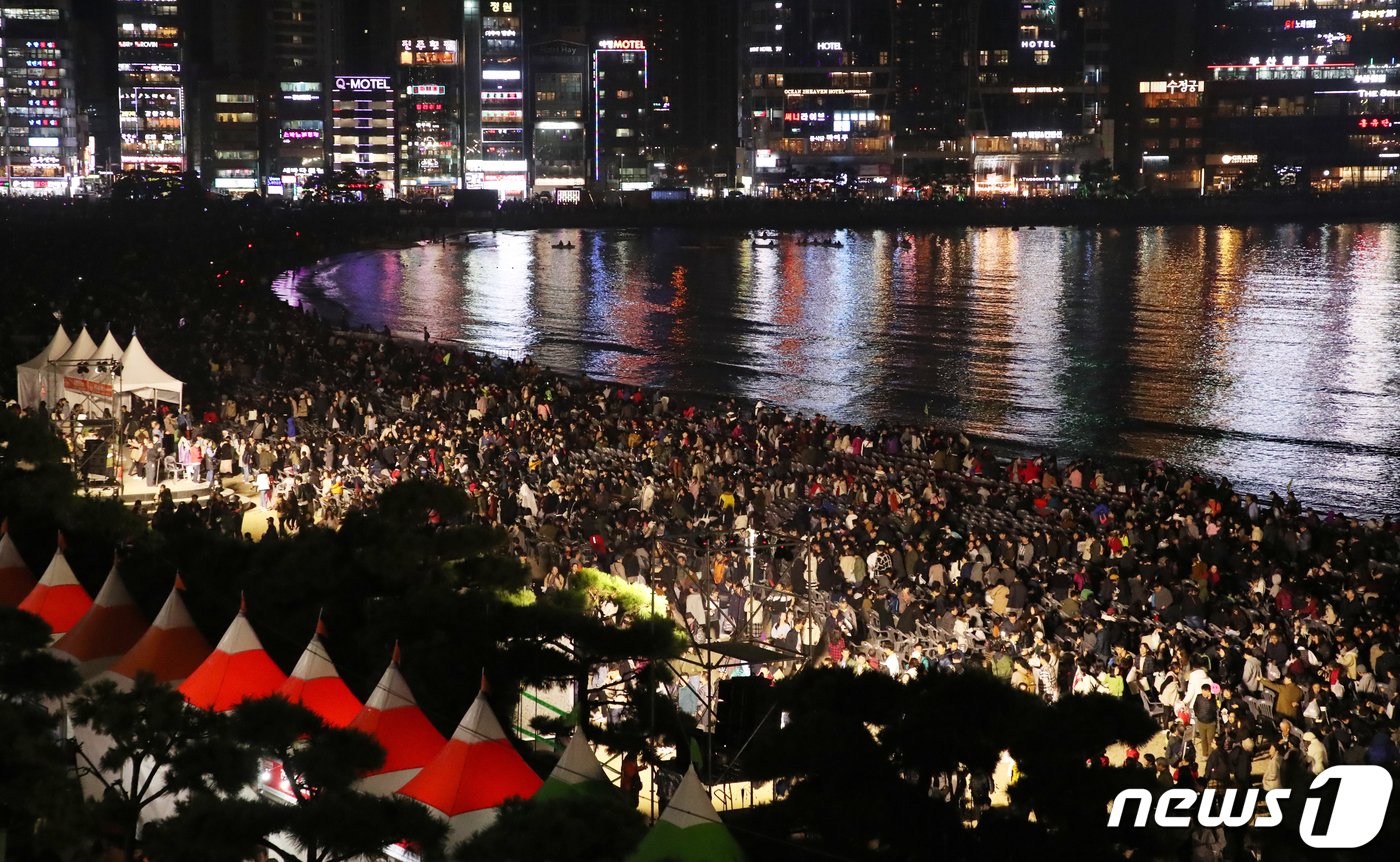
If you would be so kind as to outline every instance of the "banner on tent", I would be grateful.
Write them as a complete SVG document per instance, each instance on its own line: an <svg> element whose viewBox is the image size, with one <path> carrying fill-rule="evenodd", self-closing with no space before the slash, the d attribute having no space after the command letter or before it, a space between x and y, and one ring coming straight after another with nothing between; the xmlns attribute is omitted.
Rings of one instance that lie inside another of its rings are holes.
<svg viewBox="0 0 1400 862"><path fill-rule="evenodd" d="M64 376L64 386L66 390L87 395L110 398L113 394L113 388L111 384L87 379L80 377Z"/></svg>

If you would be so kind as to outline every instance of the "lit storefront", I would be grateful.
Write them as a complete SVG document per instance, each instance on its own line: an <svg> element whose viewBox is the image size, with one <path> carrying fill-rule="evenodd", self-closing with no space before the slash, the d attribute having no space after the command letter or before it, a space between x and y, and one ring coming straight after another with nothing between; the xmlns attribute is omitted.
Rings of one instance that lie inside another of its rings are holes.
<svg viewBox="0 0 1400 862"><path fill-rule="evenodd" d="M1316 54L1311 57L1264 57L1255 62L1212 67L1206 119L1207 189L1222 191L1304 185L1323 192L1400 183L1400 67L1395 65L1357 65ZM1257 157L1257 162L1240 160L1239 156Z"/></svg>
<svg viewBox="0 0 1400 862"><path fill-rule="evenodd" d="M281 195L298 200L313 176L323 174L326 160L325 110L321 81L278 81L278 89L273 107L271 161L267 175L280 179Z"/></svg>

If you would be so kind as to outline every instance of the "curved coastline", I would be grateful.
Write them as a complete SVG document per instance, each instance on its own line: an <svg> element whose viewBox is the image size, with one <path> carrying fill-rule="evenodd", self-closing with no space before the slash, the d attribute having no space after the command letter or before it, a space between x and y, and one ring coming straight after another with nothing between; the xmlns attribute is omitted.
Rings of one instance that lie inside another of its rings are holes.
<svg viewBox="0 0 1400 862"><path fill-rule="evenodd" d="M1400 216L1400 193L1355 193L1318 194L1284 193L1113 198L974 198L969 200L840 202L734 199L654 204L639 196L618 203L594 206L506 205L493 216L463 217L463 224L504 229L675 227L696 229L970 227L1018 226L1119 227L1196 224L1204 226L1297 223L1340 223L1393 220Z"/></svg>

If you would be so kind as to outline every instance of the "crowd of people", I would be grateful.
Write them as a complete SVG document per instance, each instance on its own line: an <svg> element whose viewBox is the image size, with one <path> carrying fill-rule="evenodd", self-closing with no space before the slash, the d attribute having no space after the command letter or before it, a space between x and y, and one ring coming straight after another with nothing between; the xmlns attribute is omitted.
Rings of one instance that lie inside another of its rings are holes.
<svg viewBox="0 0 1400 862"><path fill-rule="evenodd" d="M560 588L587 565L655 590L696 640L741 639L767 645L774 660L741 672L777 675L810 661L906 679L941 669L982 667L1013 686L1053 701L1066 692L1095 692L1139 700L1168 730L1166 753L1150 765L1175 784L1248 781L1252 766L1266 786L1340 762L1396 763L1394 707L1400 692L1394 580L1400 560L1400 524L1313 511L1289 494L1258 496L1163 463L1123 465L1052 456L1002 458L957 432L916 424L856 427L825 416L801 416L764 403L691 403L648 389L572 378L524 361L477 356L449 345L330 325L312 314L273 306L205 311L174 331L146 334L153 351L196 352L207 365L207 389L177 408L148 405L129 417L125 467L154 485L174 477L210 485L206 503L159 496L153 517L186 519L238 534L248 505L224 486L255 490L272 535L338 519L406 478L452 483L466 490L476 519L502 527L541 591ZM680 698L705 721L708 696Z"/></svg>

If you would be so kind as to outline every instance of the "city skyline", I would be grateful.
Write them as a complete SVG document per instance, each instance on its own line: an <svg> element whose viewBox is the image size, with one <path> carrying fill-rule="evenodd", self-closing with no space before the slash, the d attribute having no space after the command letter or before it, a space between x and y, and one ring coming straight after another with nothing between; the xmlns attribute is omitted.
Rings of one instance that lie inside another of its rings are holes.
<svg viewBox="0 0 1400 862"><path fill-rule="evenodd" d="M462 189L485 189L506 200L541 195L557 200L658 187L718 193L891 196L1074 193L1114 174L1122 188L1201 193L1264 185L1306 185L1323 191L1397 182L1400 25L1396 0L1256 3L1251 0L1178 0L1146 10L1124 0L989 0L972 4L925 0L735 0L706 8L667 0L549 3L526 0L413 1L390 6L365 0L267 0L234 6L202 0L112 0L73 8L67 0L22 0L0 15L6 54L5 186L11 194L75 193L89 188L84 178L118 170L195 171L212 191L298 197L325 171L373 170L389 196L445 198ZM373 100L337 81L373 80ZM55 123L61 134L31 134L34 122ZM57 75L35 77L33 63L51 63Z"/></svg>

